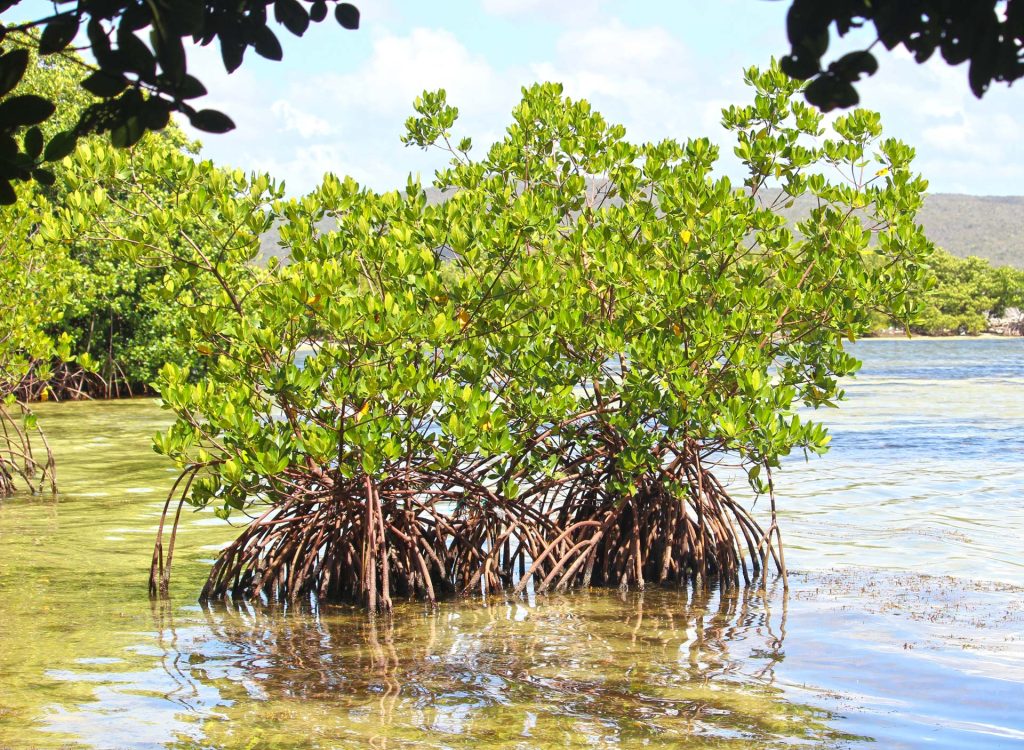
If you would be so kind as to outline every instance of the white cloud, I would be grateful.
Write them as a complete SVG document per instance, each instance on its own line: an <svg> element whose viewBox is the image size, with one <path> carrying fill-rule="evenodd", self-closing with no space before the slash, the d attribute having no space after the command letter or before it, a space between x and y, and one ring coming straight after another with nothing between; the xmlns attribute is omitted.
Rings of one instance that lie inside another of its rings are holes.
<svg viewBox="0 0 1024 750"><path fill-rule="evenodd" d="M881 111L886 134L898 137L917 149L918 157L915 166L930 181L932 191L1009 194L1021 192L1020 176L1024 153L1019 146L1020 93L1001 85L994 86L980 102L969 91L966 66L950 67L938 56L919 66L908 52L898 50L893 53L879 55L880 69L876 75L859 85L862 106Z"/></svg>
<svg viewBox="0 0 1024 750"><path fill-rule="evenodd" d="M713 135L709 128L716 131L723 92L717 79L696 74L696 64L685 44L677 37L660 27L630 27L615 18L581 30L575 29L564 32L557 42L553 61L533 64L530 69L535 79L560 81L565 84L567 94L575 98L588 98L610 121L624 123L632 140L658 140L669 137L680 139L700 135Z"/></svg>
<svg viewBox="0 0 1024 750"><path fill-rule="evenodd" d="M390 115L410 113L413 99L426 89L446 88L450 101L486 102L493 99L496 74L484 58L471 54L450 31L416 27L406 36L382 34L374 42L371 56L363 66L349 74L325 76L314 82L321 96L343 97L358 104L361 110Z"/></svg>
<svg viewBox="0 0 1024 750"><path fill-rule="evenodd" d="M562 81L568 96L588 99L609 121L625 124L631 141L707 136L722 146L722 169L738 174L730 136L719 128L721 106L751 100L742 80L739 52L712 52L687 29L671 29L664 24L627 22L610 16L602 0L570 0L556 5L545 0L481 0L486 11L509 18L508 27L537 13L556 36L542 35L523 46L522 56L511 60L473 49L448 29L417 27L395 32L406 20L388 3L378 11L378 23L364 25L360 53L340 68L327 64L289 69L251 60L229 78L223 71L216 49L202 48L188 58L212 94L202 105L224 109L238 122L238 130L224 136L204 136L208 154L222 163L264 168L287 181L292 195L313 188L325 171L351 175L380 189L403 186L408 172L421 172L426 180L446 161L442 154L404 148L399 141L414 98L425 89L445 88L461 115L455 133L472 136L478 153L503 133L521 86L540 80ZM1024 154L1016 142L1022 102L1018 91L995 86L980 104L969 94L964 67L951 68L938 59L920 67L905 52L881 53L879 74L858 84L863 106L882 111L886 133L918 148L917 168L932 182L933 191L1019 193ZM741 54L749 62L768 59L756 42ZM556 13L572 17L572 23L554 21Z"/></svg>
<svg viewBox="0 0 1024 750"><path fill-rule="evenodd" d="M284 131L295 131L302 137L307 139L317 136L329 135L332 131L332 127L325 119L296 108L291 102L280 98L271 105L271 112L282 122Z"/></svg>

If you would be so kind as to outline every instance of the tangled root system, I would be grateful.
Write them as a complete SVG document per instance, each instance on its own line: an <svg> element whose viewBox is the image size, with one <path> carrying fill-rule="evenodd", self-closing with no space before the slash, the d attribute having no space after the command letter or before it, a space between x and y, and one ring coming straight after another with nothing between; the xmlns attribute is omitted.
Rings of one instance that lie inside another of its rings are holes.
<svg viewBox="0 0 1024 750"><path fill-rule="evenodd" d="M648 584L683 584L694 581L728 586L763 581L771 564L784 576L781 542L772 501L772 522L767 531L724 488L693 451L678 458L659 473L643 477L629 494L608 492L604 467L576 473L570 480L541 483L512 500L500 497L475 477L457 472L398 473L385 480L297 476L290 480L291 492L268 505L219 556L200 595L203 601L231 597L297 601L313 596L323 601L358 602L372 611L389 611L396 596L433 602L452 595L522 593L532 586L535 593L594 585L641 589ZM163 517L168 518L174 496L179 498L165 555L163 523L154 554L149 587L154 595L167 593L174 534L191 477L184 477L184 490L168 499Z"/></svg>

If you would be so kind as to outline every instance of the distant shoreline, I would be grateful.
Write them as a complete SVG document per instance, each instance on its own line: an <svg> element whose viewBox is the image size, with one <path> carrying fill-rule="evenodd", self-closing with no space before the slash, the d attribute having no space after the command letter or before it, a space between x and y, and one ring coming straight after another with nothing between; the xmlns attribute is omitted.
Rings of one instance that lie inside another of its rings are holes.
<svg viewBox="0 0 1024 750"><path fill-rule="evenodd" d="M927 340L1021 340L1024 336L1016 335L1010 335L991 333L985 333L973 335L960 335L956 334L942 335L908 335L900 333L881 333L857 339L858 341L881 340L902 340L906 341Z"/></svg>

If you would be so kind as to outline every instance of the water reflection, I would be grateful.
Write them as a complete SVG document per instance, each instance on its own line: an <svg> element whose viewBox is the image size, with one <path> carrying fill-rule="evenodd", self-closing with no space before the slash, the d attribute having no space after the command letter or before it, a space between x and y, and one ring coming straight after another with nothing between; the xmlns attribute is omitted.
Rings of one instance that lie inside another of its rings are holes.
<svg viewBox="0 0 1024 750"><path fill-rule="evenodd" d="M165 424L165 415L150 402L42 405L40 411L58 453L65 494L58 503L22 497L0 503L0 748L91 748L594 747L717 747L846 746L851 734L872 736L878 747L1000 748L1024 742L1020 703L1024 670L1024 557L1014 540L1024 526L1024 473L1017 468L1024 453L1023 342L971 343L956 352L945 342L910 342L907 348L867 341L859 352L868 361L843 410L828 413L836 449L819 462L794 456L785 469L785 532L793 570L789 601L778 591L736 598L690 591L649 591L642 597L598 591L485 608L478 602L450 603L435 612L409 605L385 622L340 607L309 611L193 607L214 550L235 533L199 514L184 525L174 602L151 607L144 584L160 498L174 473L148 447L148 435ZM950 365L969 369L948 379L917 369Z"/></svg>
<svg viewBox="0 0 1024 750"><path fill-rule="evenodd" d="M638 745L772 747L793 742L830 745L845 736L831 730L827 712L787 700L775 682L775 668L785 657L786 600L781 591L726 593L686 590L623 595L592 592L484 607L478 602L450 603L433 610L406 604L390 618L372 618L341 607L286 611L243 605L188 610L154 609L151 641L135 650L152 658L154 668L112 686L115 691L156 698L174 707L174 719L138 742L189 748L384 747L629 747ZM79 705L79 712L102 711L110 723L110 695L92 705ZM94 679L104 681L103 669L95 665Z"/></svg>

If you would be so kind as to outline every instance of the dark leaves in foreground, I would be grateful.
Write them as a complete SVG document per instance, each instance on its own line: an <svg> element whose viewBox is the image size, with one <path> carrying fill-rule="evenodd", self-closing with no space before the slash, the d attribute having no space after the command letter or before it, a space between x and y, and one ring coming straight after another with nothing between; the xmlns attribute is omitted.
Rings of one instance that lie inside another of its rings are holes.
<svg viewBox="0 0 1024 750"><path fill-rule="evenodd" d="M187 102L208 93L202 82L188 73L185 38L204 45L217 41L227 71L239 68L249 47L265 59L280 60L283 56L282 44L270 26L271 20L294 36L302 36L311 22L319 23L328 17L328 0L155 0L143 3L130 0L82 0L54 5L54 14L21 23L0 24L0 204L11 204L17 199L12 182L36 179L44 184L53 177L41 164L62 158L72 151L78 138L91 133L108 133L115 146L129 147L147 132L165 128L173 112L184 114L195 129L221 134L236 127L229 116L214 109L197 109ZM62 104L37 95L16 93L31 59L30 48L43 56L88 48L96 65L83 64L80 85L98 100L84 111L75 127L46 137L45 123ZM338 25L346 29L358 29L360 14L354 5L332 1ZM0 14L20 5L20 0L0 0Z"/></svg>
<svg viewBox="0 0 1024 750"><path fill-rule="evenodd" d="M938 50L950 66L968 62L968 83L975 96L981 98L993 82L1011 83L1024 75L1024 0L976 0L972 2L950 2L946 0L846 0L831 2L816 0L793 0L787 16L787 31L792 51L780 61L783 70L793 78L811 81L804 92L807 100L824 111L855 106L860 101L855 85L863 76L873 75L879 66L870 49L880 42L889 51L902 44L922 64ZM833 30L841 38L852 30L873 25L877 38L869 48L847 54L824 67L823 63Z"/></svg>

